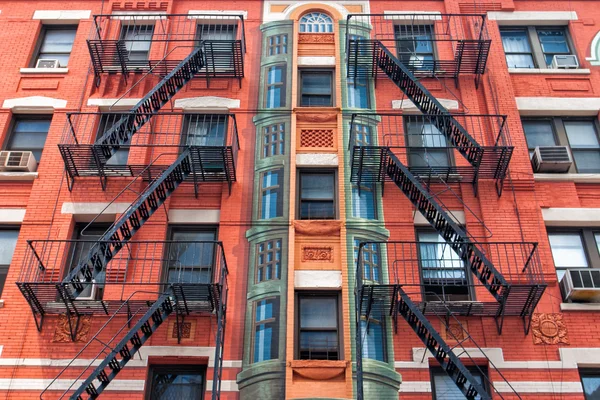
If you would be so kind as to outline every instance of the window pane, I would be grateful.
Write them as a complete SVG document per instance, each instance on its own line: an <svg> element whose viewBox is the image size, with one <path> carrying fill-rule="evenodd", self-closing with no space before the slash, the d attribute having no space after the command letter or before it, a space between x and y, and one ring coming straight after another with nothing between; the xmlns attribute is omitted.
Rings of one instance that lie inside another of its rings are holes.
<svg viewBox="0 0 600 400"><path fill-rule="evenodd" d="M585 375L581 377L586 400L600 400L600 374L595 375L589 374L591 375Z"/></svg>
<svg viewBox="0 0 600 400"><path fill-rule="evenodd" d="M528 147L532 149L538 146L554 146L556 143L553 130L552 121L548 120L526 120L522 122L528 146Z"/></svg>
<svg viewBox="0 0 600 400"><path fill-rule="evenodd" d="M305 297L300 299L300 328L324 328L337 329L337 302L335 298L311 298Z"/></svg>
<svg viewBox="0 0 600 400"><path fill-rule="evenodd" d="M582 148L593 149L600 148L600 144L598 138L594 124L592 121L564 121L565 128L569 141L570 146L573 148Z"/></svg>
<svg viewBox="0 0 600 400"><path fill-rule="evenodd" d="M376 219L375 210L376 210L375 203L375 186L371 184L369 185L362 185L360 192L358 186L353 186L352 190L353 200L353 216L359 218L372 219Z"/></svg>
<svg viewBox="0 0 600 400"><path fill-rule="evenodd" d="M596 245L599 253L600 253L600 233L597 233L593 236L595 236Z"/></svg>
<svg viewBox="0 0 600 400"><path fill-rule="evenodd" d="M37 161L39 162L41 157L42 152L50 125L50 119L29 119L31 120L21 119L16 121L6 149L9 150L32 151Z"/></svg>
<svg viewBox="0 0 600 400"><path fill-rule="evenodd" d="M436 371L433 377L433 381L435 392L435 400L462 400L466 398L451 378L445 373ZM470 371L473 376L478 383L482 385L483 381L481 374L477 371ZM482 399L479 395L474 398L477 399Z"/></svg>
<svg viewBox="0 0 600 400"><path fill-rule="evenodd" d="M308 174L304 173L301 178L301 186L302 184L301 193L302 199L313 200L334 199L334 175L330 173L326 174Z"/></svg>
<svg viewBox="0 0 600 400"><path fill-rule="evenodd" d="M283 71L282 67L271 67L268 72L268 83L270 84L282 82Z"/></svg>
<svg viewBox="0 0 600 400"><path fill-rule="evenodd" d="M531 52L531 48L526 30L501 30L501 35L503 47L505 52L514 53L526 53Z"/></svg>
<svg viewBox="0 0 600 400"><path fill-rule="evenodd" d="M385 341L383 325L380 321L370 320L367 330L367 325L366 321L362 320L361 323L362 339L363 347L362 349L363 357L373 359L384 362L385 360L385 350L384 341Z"/></svg>
<svg viewBox="0 0 600 400"><path fill-rule="evenodd" d="M544 53L569 53L569 47L566 38L565 31L562 29L546 29L542 30L538 30L538 35L542 49Z"/></svg>
<svg viewBox="0 0 600 400"><path fill-rule="evenodd" d="M588 267L585 251L581 235L577 233L551 233L549 236L549 240L555 265L558 268L575 267L584 268Z"/></svg>
<svg viewBox="0 0 600 400"><path fill-rule="evenodd" d="M577 169L577 172L582 173L589 173L600 172L600 151L582 151L572 150L572 152Z"/></svg>
<svg viewBox="0 0 600 400"><path fill-rule="evenodd" d="M69 53L71 52L76 33L76 29L55 29L47 30L45 35L44 40L40 48L40 53Z"/></svg>
<svg viewBox="0 0 600 400"><path fill-rule="evenodd" d="M10 265L14 252L16 246L17 240L19 234L19 230L0 230L0 265Z"/></svg>
<svg viewBox="0 0 600 400"><path fill-rule="evenodd" d="M331 73L302 73L302 94L316 94L327 95L331 93Z"/></svg>
<svg viewBox="0 0 600 400"><path fill-rule="evenodd" d="M190 371L191 372L177 371L177 367L161 367L159 371L155 371L152 378L152 385L151 400L186 399L202 399L204 388L204 374L200 372Z"/></svg>

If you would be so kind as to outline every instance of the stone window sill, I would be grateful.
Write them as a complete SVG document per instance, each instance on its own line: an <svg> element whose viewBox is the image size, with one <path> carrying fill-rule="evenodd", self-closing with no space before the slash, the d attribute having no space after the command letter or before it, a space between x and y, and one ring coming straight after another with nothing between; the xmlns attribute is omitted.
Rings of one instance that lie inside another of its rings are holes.
<svg viewBox="0 0 600 400"><path fill-rule="evenodd" d="M561 311L600 311L600 303L561 303L560 306Z"/></svg>
<svg viewBox="0 0 600 400"><path fill-rule="evenodd" d="M576 173L572 174L568 173L561 173L552 174L544 173L535 173L534 176L535 181L571 181L577 183L600 183L600 173L594 173L582 174Z"/></svg>
<svg viewBox="0 0 600 400"><path fill-rule="evenodd" d="M38 172L0 172L0 181L31 181L35 180L38 176Z"/></svg>
<svg viewBox="0 0 600 400"><path fill-rule="evenodd" d="M586 69L582 68L578 69L554 69L524 68L508 68L509 73L514 74L553 74L557 75L566 74L580 74L587 75L591 73L590 69Z"/></svg>
<svg viewBox="0 0 600 400"><path fill-rule="evenodd" d="M68 72L68 68L21 68L20 71L23 74L67 74Z"/></svg>

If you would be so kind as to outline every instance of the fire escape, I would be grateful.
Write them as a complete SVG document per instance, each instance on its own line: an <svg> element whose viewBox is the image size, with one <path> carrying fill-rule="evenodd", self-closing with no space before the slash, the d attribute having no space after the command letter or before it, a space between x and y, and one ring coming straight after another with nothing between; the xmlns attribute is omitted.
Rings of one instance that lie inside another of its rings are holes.
<svg viewBox="0 0 600 400"><path fill-rule="evenodd" d="M59 389L51 385L60 377L71 379L73 374L68 372L92 358L69 387L59 397L72 399L97 398L169 316L174 316L174 334L181 341L184 319L189 316L206 316L215 327L212 400L220 398L227 302L227 266L222 242L213 241L134 241L133 236L167 200L180 185L192 185L197 198L205 183L227 183L229 187L236 181L236 159L239 146L235 114L189 114L160 111L191 79L235 78L242 82L245 47L242 16L207 15L119 15L94 15L95 28L88 43L97 86L105 74L114 74L124 81L133 76L137 80L125 94L151 84L153 88L129 111L94 113L69 113L60 147L71 191L77 179L99 178L103 191L109 179L115 177L128 178L125 186L107 208L125 194L136 193L134 201L106 231L95 240L29 240L22 271L17 284L31 308L38 330L42 329L45 315L62 315L66 318L72 341L76 339L82 317L109 317L104 324L44 392Z"/></svg>
<svg viewBox="0 0 600 400"><path fill-rule="evenodd" d="M396 329L399 316L404 319L467 399L519 396L483 352L472 357L467 349L480 348L459 322L458 316L494 317L499 335L506 315L522 318L527 335L533 312L545 289L536 242L491 243L481 236L474 236L458 223L444 200L462 203L465 211L470 211L454 189L461 183L472 183L476 195L479 180L495 181L497 192L500 197L513 149L503 115L475 115L451 113L424 87L427 80L458 77L465 74L474 75L477 85L484 72L490 46L483 15L413 14L393 14L377 15L355 14L347 18L347 72L349 77L367 77L376 81L383 76L391 80L422 114L418 115L369 113L353 115L350 124L351 180L359 189L366 184L393 182L425 218L436 233L427 240L361 243L358 250L355 287L356 319L357 397L363 400L363 335L368 332L370 319L389 314ZM477 380L467 365L484 356L487 368L494 369L495 381L502 381L511 393L499 393L489 379ZM384 281L370 260L372 251L377 251L388 268L388 276ZM448 331L451 323L460 325L460 337L442 337L437 329L441 327Z"/></svg>

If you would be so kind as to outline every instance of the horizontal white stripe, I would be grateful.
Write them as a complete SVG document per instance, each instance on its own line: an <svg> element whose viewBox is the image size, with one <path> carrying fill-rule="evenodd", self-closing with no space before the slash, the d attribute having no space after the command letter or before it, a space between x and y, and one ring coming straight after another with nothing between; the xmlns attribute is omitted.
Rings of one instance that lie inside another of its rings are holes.
<svg viewBox="0 0 600 400"><path fill-rule="evenodd" d="M37 379L19 378L17 379L0 379L0 390L31 390L40 391L45 389L52 383L52 386L47 390L56 391L66 391L70 386L73 390L84 382L84 380L78 380L74 385L72 380L66 379L58 379L53 384L51 379ZM116 379L108 385L106 391L144 391L145 380L122 380ZM238 392L237 382L230 380L223 380L221 383L221 390L227 392ZM213 380L206 380L208 392L212 388ZM99 386L99 382L96 382L96 386Z"/></svg>
<svg viewBox="0 0 600 400"><path fill-rule="evenodd" d="M552 393L556 394L561 393L582 393L583 389L580 382L566 382L521 381L517 382L510 382L511 387L505 382L493 382L494 386L497 392L502 393L513 393L513 389L518 393ZM399 393L414 393L416 392L425 393L432 392L431 383L427 381L403 381L400 386Z"/></svg>

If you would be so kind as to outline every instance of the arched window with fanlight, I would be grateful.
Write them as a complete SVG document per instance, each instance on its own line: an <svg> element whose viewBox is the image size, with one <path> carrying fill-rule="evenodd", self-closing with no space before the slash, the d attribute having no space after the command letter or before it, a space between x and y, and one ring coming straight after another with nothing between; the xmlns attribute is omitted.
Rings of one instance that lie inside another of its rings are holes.
<svg viewBox="0 0 600 400"><path fill-rule="evenodd" d="M331 17L326 14L319 12L313 12L305 14L301 17L300 22L300 33L333 33L333 21Z"/></svg>

